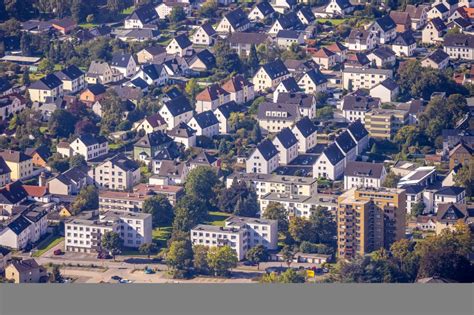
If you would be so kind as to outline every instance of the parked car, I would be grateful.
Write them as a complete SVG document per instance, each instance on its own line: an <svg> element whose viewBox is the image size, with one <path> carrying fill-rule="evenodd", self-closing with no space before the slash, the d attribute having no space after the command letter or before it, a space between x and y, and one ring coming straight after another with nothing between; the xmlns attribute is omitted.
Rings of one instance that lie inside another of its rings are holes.
<svg viewBox="0 0 474 315"><path fill-rule="evenodd" d="M63 253L61 249L58 249L54 250L53 254L57 256L58 255L62 255Z"/></svg>
<svg viewBox="0 0 474 315"><path fill-rule="evenodd" d="M111 259L112 257L112 256L106 253L102 252L101 252L97 255L97 259Z"/></svg>
<svg viewBox="0 0 474 315"><path fill-rule="evenodd" d="M115 275L110 278L113 280L119 281L123 279L119 276Z"/></svg>

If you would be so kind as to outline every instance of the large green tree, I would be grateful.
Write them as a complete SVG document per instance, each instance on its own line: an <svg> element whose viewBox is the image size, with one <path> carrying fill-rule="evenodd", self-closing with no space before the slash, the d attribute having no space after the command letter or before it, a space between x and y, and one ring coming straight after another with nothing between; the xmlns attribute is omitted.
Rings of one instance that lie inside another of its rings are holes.
<svg viewBox="0 0 474 315"><path fill-rule="evenodd" d="M257 264L258 269L259 269L260 263L263 262L267 261L269 259L269 255L268 251L265 246L264 246L260 244L249 249L246 253L246 259L251 262L255 264Z"/></svg>
<svg viewBox="0 0 474 315"><path fill-rule="evenodd" d="M287 232L289 223L288 220L288 212L282 204L277 202L270 202L265 209L263 213L263 218L269 219L278 220L278 230L281 232Z"/></svg>
<svg viewBox="0 0 474 315"><path fill-rule="evenodd" d="M215 203L216 194L215 190L220 182L215 171L211 168L206 166L198 166L190 171L188 174L185 185L185 190L187 195L192 196L204 202L209 206L213 206Z"/></svg>
<svg viewBox="0 0 474 315"><path fill-rule="evenodd" d="M122 240L118 234L118 233L111 231L105 233L103 234L101 242L102 248L109 252L113 257L115 260L115 256L120 253L123 244Z"/></svg>
<svg viewBox="0 0 474 315"><path fill-rule="evenodd" d="M143 204L143 212L152 214L152 218L153 226L156 227L166 226L172 223L174 214L172 206L166 196L159 194L160 195L153 196L145 200Z"/></svg>
<svg viewBox="0 0 474 315"><path fill-rule="evenodd" d="M192 265L193 256L192 243L188 240L178 240L172 242L167 251L166 256L166 261L168 265L173 269L173 273L174 277L186 276L189 269Z"/></svg>
<svg viewBox="0 0 474 315"><path fill-rule="evenodd" d="M173 231L182 231L187 232L196 225L202 223L207 219L208 215L208 209L204 201L189 195L185 195L176 205L175 210L175 215L173 223Z"/></svg>
<svg viewBox="0 0 474 315"><path fill-rule="evenodd" d="M311 226L311 241L314 243L321 243L330 245L334 245L337 233L337 226L336 222L331 213L326 207L318 206L312 213L309 219Z"/></svg>
<svg viewBox="0 0 474 315"><path fill-rule="evenodd" d="M194 268L197 273L206 275L209 274L210 270L207 260L208 253L209 249L209 247L202 245L196 245L194 246L193 247L193 253L194 257L193 264Z"/></svg>
<svg viewBox="0 0 474 315"><path fill-rule="evenodd" d="M220 247L214 247L210 248L207 255L207 259L209 267L213 272L217 276L229 276L230 272L230 269L235 268L237 265L238 259L235 250L229 246L225 245Z"/></svg>

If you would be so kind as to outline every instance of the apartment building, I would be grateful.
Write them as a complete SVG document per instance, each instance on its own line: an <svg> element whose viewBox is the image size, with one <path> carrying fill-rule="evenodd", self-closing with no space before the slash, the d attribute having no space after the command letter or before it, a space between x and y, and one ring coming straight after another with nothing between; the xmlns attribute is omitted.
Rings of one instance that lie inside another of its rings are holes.
<svg viewBox="0 0 474 315"><path fill-rule="evenodd" d="M0 246L5 246L14 249L20 250L24 248L29 244L36 242L47 232L47 213L45 209L41 207L36 207L30 206L26 210L10 219L10 220L0 225Z"/></svg>
<svg viewBox="0 0 474 315"><path fill-rule="evenodd" d="M117 211L109 211L100 215L100 221L109 222L117 225L118 233L123 242L123 246L133 248L137 248L144 244L148 244L152 242L152 215L148 213L137 213Z"/></svg>
<svg viewBox="0 0 474 315"><path fill-rule="evenodd" d="M371 137L375 138L384 139L391 139L397 132L400 128L408 124L409 115L407 111L401 110L387 109L375 108L366 114L365 119L365 126Z"/></svg>
<svg viewBox="0 0 474 315"><path fill-rule="evenodd" d="M474 35L462 34L449 34L445 36L443 46L444 44L444 51L449 55L450 59L455 59L474 60Z"/></svg>
<svg viewBox="0 0 474 315"><path fill-rule="evenodd" d="M387 248L394 242L403 238L405 233L406 195L404 189L392 189L382 188L378 189L364 188L352 188L338 198L337 220L338 230L338 257L348 259L353 258L357 255L364 255L378 249L383 247Z"/></svg>
<svg viewBox="0 0 474 315"><path fill-rule="evenodd" d="M262 216L270 203L278 203L284 206L288 214L288 218L295 217L301 217L307 219L314 213L318 206L325 207L334 214L336 212L337 204L336 196L319 194L314 194L310 196L271 192L263 196L260 200L260 213Z"/></svg>
<svg viewBox="0 0 474 315"><path fill-rule="evenodd" d="M221 227L209 225L198 225L189 231L193 245L202 245L210 247L223 246L230 246L236 253L239 260L243 260L247 251L251 248L258 245L262 245L268 249L273 250L277 249L278 233L278 224L276 220L259 219L255 218L239 217L230 217L225 222L225 226Z"/></svg>
<svg viewBox="0 0 474 315"><path fill-rule="evenodd" d="M108 154L108 142L106 138L102 136L94 136L90 134L83 134L74 140L70 145L73 155L80 155L84 156L85 160L88 161L102 156Z"/></svg>
<svg viewBox="0 0 474 315"><path fill-rule="evenodd" d="M103 188L115 190L129 190L141 180L139 165L135 161L131 160L121 153L101 163L94 167L88 172L93 181L99 188Z"/></svg>
<svg viewBox="0 0 474 315"><path fill-rule="evenodd" d="M184 196L184 188L179 186L161 185L151 185L142 183L135 186L131 192L127 192L107 190L101 190L99 193L99 212L113 211L134 212L142 212L143 204L148 198L159 195L164 195L173 206Z"/></svg>
<svg viewBox="0 0 474 315"><path fill-rule="evenodd" d="M387 174L386 170L383 163L374 163L355 161L351 161L347 163L344 173L344 189L346 190L355 187L380 188Z"/></svg>
<svg viewBox="0 0 474 315"><path fill-rule="evenodd" d="M257 116L257 120L260 127L264 132L275 133L280 131L284 128L290 128L298 121L300 117L300 113L297 105L288 103L280 103L264 102L259 105Z"/></svg>
<svg viewBox="0 0 474 315"><path fill-rule="evenodd" d="M342 71L343 88L350 91L354 91L360 89L370 89L387 79L393 77L393 71L389 69L381 69L369 68L365 69L355 68L347 68Z"/></svg>

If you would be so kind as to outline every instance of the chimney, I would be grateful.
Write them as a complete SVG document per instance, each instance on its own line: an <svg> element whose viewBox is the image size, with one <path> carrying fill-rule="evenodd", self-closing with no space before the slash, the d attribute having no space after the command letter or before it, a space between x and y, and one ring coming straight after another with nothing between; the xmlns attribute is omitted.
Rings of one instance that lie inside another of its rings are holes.
<svg viewBox="0 0 474 315"><path fill-rule="evenodd" d="M41 173L38 180L39 186L46 186L46 176L45 172L41 172Z"/></svg>

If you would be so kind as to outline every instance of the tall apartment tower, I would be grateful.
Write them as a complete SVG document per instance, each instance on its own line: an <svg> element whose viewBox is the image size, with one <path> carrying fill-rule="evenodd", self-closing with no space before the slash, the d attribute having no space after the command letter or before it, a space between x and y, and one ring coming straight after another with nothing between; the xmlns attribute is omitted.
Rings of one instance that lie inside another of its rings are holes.
<svg viewBox="0 0 474 315"><path fill-rule="evenodd" d="M345 259L351 259L358 255L362 256L373 251L383 247L389 248L392 243L403 238L405 233L406 195L404 189L392 189L382 188L378 189L366 188L352 188L338 198L337 222L338 228L338 257Z"/></svg>

